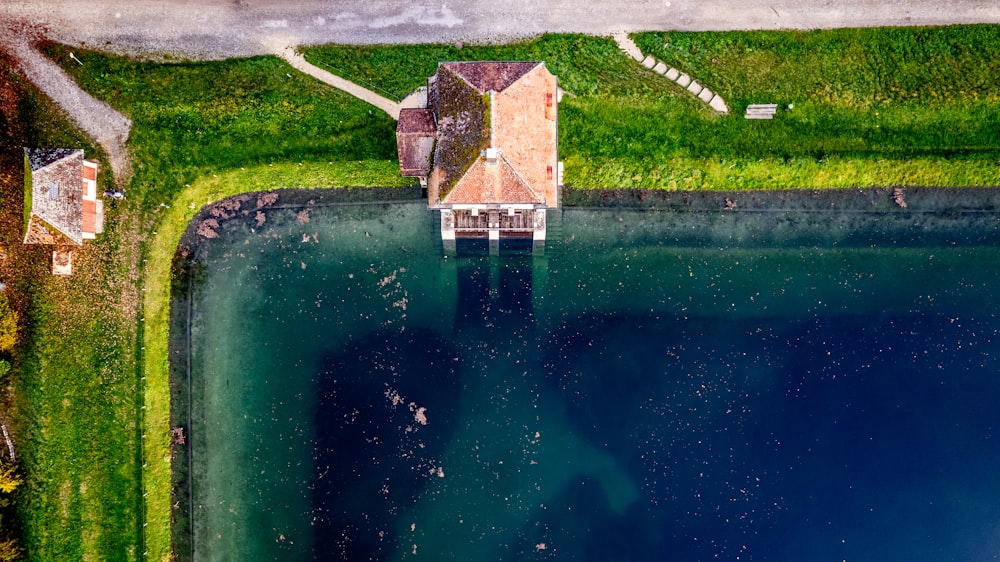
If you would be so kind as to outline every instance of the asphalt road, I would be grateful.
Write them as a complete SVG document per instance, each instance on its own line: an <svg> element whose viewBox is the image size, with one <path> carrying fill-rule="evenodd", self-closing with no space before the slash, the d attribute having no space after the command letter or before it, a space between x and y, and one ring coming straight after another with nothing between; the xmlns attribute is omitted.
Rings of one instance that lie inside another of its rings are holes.
<svg viewBox="0 0 1000 562"><path fill-rule="evenodd" d="M938 25L954 23L1000 23L1000 3L995 0L568 0L486 0L471 1L409 0L3 0L0 4L0 22L10 29L30 29L71 45L84 44L142 56L163 53L204 59L275 52L277 46L326 43L493 42L534 35L546 31L608 35L614 31L815 28L895 25Z"/></svg>

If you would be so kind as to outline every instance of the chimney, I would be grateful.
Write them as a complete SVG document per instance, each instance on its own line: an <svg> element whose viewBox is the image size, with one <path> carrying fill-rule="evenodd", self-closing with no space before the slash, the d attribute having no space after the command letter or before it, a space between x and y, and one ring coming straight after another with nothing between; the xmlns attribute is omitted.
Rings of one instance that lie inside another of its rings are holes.
<svg viewBox="0 0 1000 562"><path fill-rule="evenodd" d="M485 150L486 164L489 165L496 165L500 151L496 148L490 147Z"/></svg>

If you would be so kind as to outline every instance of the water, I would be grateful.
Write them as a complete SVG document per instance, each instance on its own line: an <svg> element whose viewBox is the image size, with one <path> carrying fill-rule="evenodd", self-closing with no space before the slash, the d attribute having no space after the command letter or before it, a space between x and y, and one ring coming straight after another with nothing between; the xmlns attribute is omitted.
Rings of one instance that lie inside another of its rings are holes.
<svg viewBox="0 0 1000 562"><path fill-rule="evenodd" d="M198 252L206 264L191 300L191 537L196 560L630 560L996 560L1000 551L1000 447L996 446L999 342L997 215L842 212L669 213L618 209L565 211L543 258L508 247L498 259L466 246L459 257L442 257L433 215L417 204L270 209L263 224L230 220Z"/></svg>

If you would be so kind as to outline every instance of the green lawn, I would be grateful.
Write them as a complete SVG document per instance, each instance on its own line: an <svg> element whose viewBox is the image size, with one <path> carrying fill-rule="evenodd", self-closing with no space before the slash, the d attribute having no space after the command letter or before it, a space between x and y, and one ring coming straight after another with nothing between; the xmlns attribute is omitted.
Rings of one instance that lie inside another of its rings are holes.
<svg viewBox="0 0 1000 562"><path fill-rule="evenodd" d="M611 40L581 36L548 36L516 45L456 48L452 46L317 47L306 50L307 59L399 97L423 83L439 60L542 59L559 78L561 87L572 93L560 103L560 153L566 163L566 182L577 187L631 187L681 189L733 189L823 187L908 184L945 185L1000 185L1000 172L993 163L1000 158L996 132L1000 126L1000 58L1000 26L959 26L927 29L854 29L807 32L651 33L634 37L643 50L681 69L724 96L733 114L719 117L667 79L646 70L620 52ZM748 103L777 103L794 107L765 122L744 120L741 113Z"/></svg>
<svg viewBox="0 0 1000 562"><path fill-rule="evenodd" d="M21 508L31 559L136 559L146 552L161 561L169 554L169 408L166 361L170 260L186 222L201 205L238 192L285 187L406 184L397 174L392 120L374 108L299 74L274 57L203 63L152 64L73 49L84 65L70 61L66 47L50 44L45 50L89 91L130 116L135 124L129 144L136 168L126 201L110 207L108 232L83 252L78 275L67 281L42 275L24 288L32 299L30 338L14 368L28 477ZM1000 26L973 26L922 30L847 30L807 32L643 34L635 37L643 49L693 75L726 97L734 115L717 116L679 87L630 60L607 38L547 35L526 43L503 46L324 47L306 50L307 59L399 98L423 83L440 60L543 59L569 93L560 104L560 152L566 163L566 182L579 187L640 187L668 189L818 187L907 184L957 185L1000 184L1000 149L997 145ZM38 144L87 146L41 99L33 101L44 117L17 138ZM795 104L771 122L745 121L740 114L747 103Z"/></svg>
<svg viewBox="0 0 1000 562"><path fill-rule="evenodd" d="M146 211L172 200L186 184L213 171L280 162L379 161L395 160L394 120L374 108L297 72L278 58L264 57L217 62L164 64L136 61L75 49L73 53L85 63L81 66L68 59L69 48L49 44L45 51L71 73L84 89L128 115L134 123L129 146L135 161L136 177L131 186Z"/></svg>

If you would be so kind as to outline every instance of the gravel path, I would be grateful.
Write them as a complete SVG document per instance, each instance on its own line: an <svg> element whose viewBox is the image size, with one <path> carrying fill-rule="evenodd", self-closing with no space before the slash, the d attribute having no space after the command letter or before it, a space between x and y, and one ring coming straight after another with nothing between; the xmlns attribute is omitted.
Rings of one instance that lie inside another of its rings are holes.
<svg viewBox="0 0 1000 562"><path fill-rule="evenodd" d="M124 186L131 176L131 163L125 144L129 136L132 124L129 119L105 103L94 98L81 89L76 82L57 65L32 47L33 35L0 26L0 47L10 54L18 67L18 71L58 105L65 110L71 120L84 131L103 148L110 162L116 185Z"/></svg>
<svg viewBox="0 0 1000 562"><path fill-rule="evenodd" d="M577 32L607 36L616 31L668 30L789 29L1000 22L1000 3L995 0L569 0L518 0L454 2L435 0L104 0L1 0L0 21L16 21L42 27L50 38L71 45L82 44L138 55L157 56L164 53L197 58L217 58L270 53L269 45L274 39L292 45L331 43L368 44L389 43L502 41L547 32Z"/></svg>

